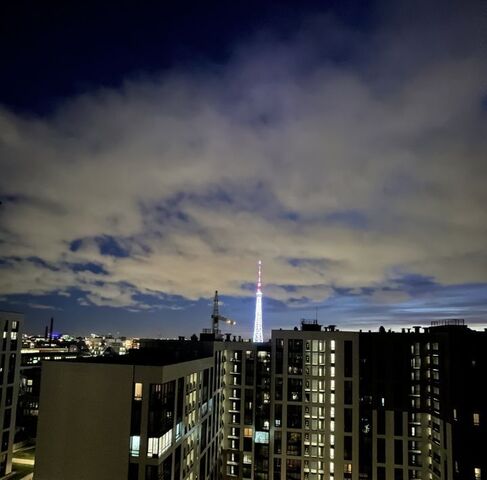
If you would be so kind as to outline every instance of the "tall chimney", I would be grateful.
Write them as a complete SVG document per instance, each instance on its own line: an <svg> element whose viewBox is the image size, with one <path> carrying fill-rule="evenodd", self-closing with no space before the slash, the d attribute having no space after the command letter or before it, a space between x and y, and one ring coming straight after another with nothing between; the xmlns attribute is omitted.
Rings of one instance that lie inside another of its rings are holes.
<svg viewBox="0 0 487 480"><path fill-rule="evenodd" d="M48 338L48 336L49 328L47 324L45 327L44 339L47 340Z"/></svg>

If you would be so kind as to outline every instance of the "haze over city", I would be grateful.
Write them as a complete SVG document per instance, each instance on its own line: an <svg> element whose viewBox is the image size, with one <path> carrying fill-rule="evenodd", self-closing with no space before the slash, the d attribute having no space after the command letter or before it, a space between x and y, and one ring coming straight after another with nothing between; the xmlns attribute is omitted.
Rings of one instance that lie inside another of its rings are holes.
<svg viewBox="0 0 487 480"><path fill-rule="evenodd" d="M148 336L190 335L208 325L214 290L220 291L221 311L238 322L228 330L250 338L253 326L258 259L262 259L264 337L274 328L291 328L303 317L349 329L393 328L453 317L464 318L472 328L485 326L487 313L487 108L485 30L485 8L480 2L308 2L246 2L227 5L223 2L138 7L130 4L97 6L96 16L89 5L33 5L29 12L11 4L0 17L1 33L0 51L4 64L0 87L0 309L26 313L26 331L41 332L52 315L59 330L76 334L93 332Z"/></svg>

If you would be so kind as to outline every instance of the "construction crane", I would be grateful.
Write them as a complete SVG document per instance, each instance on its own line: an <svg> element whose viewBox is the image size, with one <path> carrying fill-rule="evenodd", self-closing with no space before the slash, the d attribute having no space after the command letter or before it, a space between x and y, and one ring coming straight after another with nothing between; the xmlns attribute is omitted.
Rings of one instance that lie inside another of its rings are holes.
<svg viewBox="0 0 487 480"><path fill-rule="evenodd" d="M215 291L214 299L213 304L213 312L211 316L212 322L212 331L215 335L219 334L219 321L229 325L235 325L236 321L223 316L219 314L219 304L218 291Z"/></svg>

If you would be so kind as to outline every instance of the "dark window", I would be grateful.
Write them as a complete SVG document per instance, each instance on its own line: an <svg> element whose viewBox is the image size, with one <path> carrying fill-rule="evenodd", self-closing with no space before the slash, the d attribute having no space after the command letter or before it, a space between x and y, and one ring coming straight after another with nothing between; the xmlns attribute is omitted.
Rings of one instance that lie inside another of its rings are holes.
<svg viewBox="0 0 487 480"><path fill-rule="evenodd" d="M396 468L394 471L394 480L403 480L403 469L401 468Z"/></svg>
<svg viewBox="0 0 487 480"><path fill-rule="evenodd" d="M273 477L274 475L274 480L280 480L281 476L281 459L279 458L274 458L274 472Z"/></svg>
<svg viewBox="0 0 487 480"><path fill-rule="evenodd" d="M3 384L4 379L5 363L5 355L1 355L0 368L0 384Z"/></svg>
<svg viewBox="0 0 487 480"><path fill-rule="evenodd" d="M131 420L131 435L140 435L141 429L141 417L142 401L133 399L132 401Z"/></svg>
<svg viewBox="0 0 487 480"><path fill-rule="evenodd" d="M176 448L175 452L174 469L174 476L175 480L180 478L181 466L181 445L180 445Z"/></svg>
<svg viewBox="0 0 487 480"><path fill-rule="evenodd" d="M202 424L200 436L201 451L202 451L206 448L207 444L207 419L205 419Z"/></svg>
<svg viewBox="0 0 487 480"><path fill-rule="evenodd" d="M288 432L287 435L287 455L301 456L301 433L295 432Z"/></svg>
<svg viewBox="0 0 487 480"><path fill-rule="evenodd" d="M159 469L157 465L148 465L146 466L146 470L145 479L148 480L160 480L159 475Z"/></svg>
<svg viewBox="0 0 487 480"><path fill-rule="evenodd" d="M344 384L344 403L350 405L353 403L353 390L352 381L345 381Z"/></svg>
<svg viewBox="0 0 487 480"><path fill-rule="evenodd" d="M6 451L8 449L9 439L9 431L5 431L2 436L2 440L1 449L2 451Z"/></svg>
<svg viewBox="0 0 487 480"><path fill-rule="evenodd" d="M352 341L348 340L344 341L344 376L347 377L352 377L353 371L353 345Z"/></svg>
<svg viewBox="0 0 487 480"><path fill-rule="evenodd" d="M177 402L176 423L178 423L182 422L183 416L184 394L184 377L180 377L178 380L177 389L177 398L178 398Z"/></svg>
<svg viewBox="0 0 487 480"><path fill-rule="evenodd" d="M344 460L352 460L352 437L350 436L344 436Z"/></svg>
<svg viewBox="0 0 487 480"><path fill-rule="evenodd" d="M6 471L7 457L6 453L5 455L2 455L0 461L0 476L1 476L5 475Z"/></svg>
<svg viewBox="0 0 487 480"><path fill-rule="evenodd" d="M138 469L139 465L135 463L129 463L128 476L128 480L138 480Z"/></svg>
<svg viewBox="0 0 487 480"><path fill-rule="evenodd" d="M287 410L287 427L291 428L302 429L302 407L299 405L288 405Z"/></svg>
<svg viewBox="0 0 487 480"><path fill-rule="evenodd" d="M10 428L11 418L11 410L10 408L5 410L3 426L3 429L7 429Z"/></svg>
<svg viewBox="0 0 487 480"><path fill-rule="evenodd" d="M385 471L385 467L381 466L380 465L377 469L377 480L386 480Z"/></svg>
<svg viewBox="0 0 487 480"><path fill-rule="evenodd" d="M353 414L352 409L348 408L344 408L344 431L347 432L352 432L353 426Z"/></svg>
<svg viewBox="0 0 487 480"><path fill-rule="evenodd" d="M379 409L381 410L377 410L377 433L380 434L385 434L385 410Z"/></svg>
<svg viewBox="0 0 487 480"><path fill-rule="evenodd" d="M278 400L282 400L283 398L283 378L281 377L276 377L275 382L275 399Z"/></svg>
<svg viewBox="0 0 487 480"><path fill-rule="evenodd" d="M385 439L381 438L377 438L377 461L381 463L385 463L385 455L386 451L385 446Z"/></svg>
<svg viewBox="0 0 487 480"><path fill-rule="evenodd" d="M203 478L203 480L206 476L206 464L207 456L205 453L200 459L199 474L198 478ZM170 478L171 477L167 477L168 479L169 480Z"/></svg>
<svg viewBox="0 0 487 480"><path fill-rule="evenodd" d="M245 451L251 452L252 450L252 438L250 438L244 437L243 446Z"/></svg>
<svg viewBox="0 0 487 480"><path fill-rule="evenodd" d="M205 369L203 373L203 384L202 401L203 403L207 401L209 397L209 369Z"/></svg>
<svg viewBox="0 0 487 480"><path fill-rule="evenodd" d="M254 478L267 478L268 473L269 469L269 449L268 445L260 444L255 444L254 451L254 471L255 473Z"/></svg>
<svg viewBox="0 0 487 480"><path fill-rule="evenodd" d="M15 377L16 356L16 354L11 353L13 354L10 354L8 369L8 378L7 383L14 383Z"/></svg>
<svg viewBox="0 0 487 480"><path fill-rule="evenodd" d="M244 415L244 423L247 425L252 425L253 421L253 390L247 389L245 389L245 394Z"/></svg>
<svg viewBox="0 0 487 480"><path fill-rule="evenodd" d="M289 480L301 480L301 460L293 459L287 459L286 464L286 479Z"/></svg>
<svg viewBox="0 0 487 480"><path fill-rule="evenodd" d="M282 339L276 339L276 361L275 373L278 374L282 374L283 372L283 356L284 340Z"/></svg>
<svg viewBox="0 0 487 480"><path fill-rule="evenodd" d="M13 387L11 386L7 388L6 393L5 405L7 406L11 406L12 405L13 397Z"/></svg>
<svg viewBox="0 0 487 480"><path fill-rule="evenodd" d="M403 434L403 423L402 412L400 411L395 411L394 414L394 434L397 436L402 436Z"/></svg>
<svg viewBox="0 0 487 480"><path fill-rule="evenodd" d="M248 386L252 386L254 385L255 373L255 366L254 353L255 352L251 351L251 354L246 356L245 365L245 385Z"/></svg>
<svg viewBox="0 0 487 480"><path fill-rule="evenodd" d="M274 434L274 454L281 454L282 452L282 435L281 431L277 431L277 429Z"/></svg>
<svg viewBox="0 0 487 480"><path fill-rule="evenodd" d="M395 464L402 464L403 462L403 444L402 440L395 440L394 443L394 460Z"/></svg>

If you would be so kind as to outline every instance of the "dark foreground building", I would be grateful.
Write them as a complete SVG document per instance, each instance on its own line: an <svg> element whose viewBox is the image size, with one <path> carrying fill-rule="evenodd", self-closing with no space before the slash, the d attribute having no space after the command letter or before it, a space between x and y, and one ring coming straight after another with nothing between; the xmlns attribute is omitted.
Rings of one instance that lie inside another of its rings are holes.
<svg viewBox="0 0 487 480"><path fill-rule="evenodd" d="M21 332L21 325L23 322L23 315L19 313L0 311L0 330L2 332L2 338L0 342L0 425L2 429L0 440L0 478L10 474L12 470L12 459L15 430L15 423L18 393L20 380L19 379Z"/></svg>
<svg viewBox="0 0 487 480"><path fill-rule="evenodd" d="M274 330L270 342L258 343L224 340L208 333L193 341L142 342L140 350L119 358L45 364L41 392L36 471L36 480L99 480L212 479L295 480L390 479L461 480L487 478L487 401L485 385L487 377L487 333L472 331L460 321L448 321L423 329L418 327L402 332L342 332L331 326L323 328L315 322L303 322L300 330Z"/></svg>

